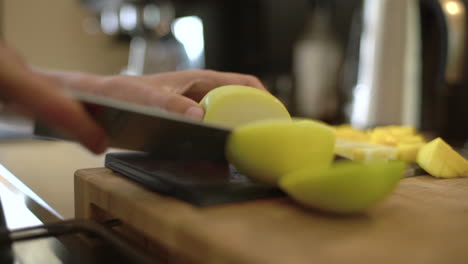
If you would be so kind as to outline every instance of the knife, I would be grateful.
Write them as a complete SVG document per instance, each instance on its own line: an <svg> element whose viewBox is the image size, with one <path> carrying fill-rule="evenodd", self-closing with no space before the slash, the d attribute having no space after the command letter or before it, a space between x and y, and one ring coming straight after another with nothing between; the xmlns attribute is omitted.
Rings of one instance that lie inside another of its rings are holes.
<svg viewBox="0 0 468 264"><path fill-rule="evenodd" d="M231 130L226 128L188 119L174 113L168 112L160 108L134 104L105 97L74 91L70 93L73 98L79 101L96 122L104 129L109 139L109 147L147 152L158 157L184 159L225 160L224 147ZM41 137L71 140L71 138L42 122L36 121L34 127L34 134Z"/></svg>

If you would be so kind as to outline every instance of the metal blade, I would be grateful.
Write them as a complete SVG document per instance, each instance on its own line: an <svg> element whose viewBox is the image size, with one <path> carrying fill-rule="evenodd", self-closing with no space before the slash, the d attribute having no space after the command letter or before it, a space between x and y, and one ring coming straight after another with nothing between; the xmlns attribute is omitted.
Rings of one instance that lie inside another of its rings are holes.
<svg viewBox="0 0 468 264"><path fill-rule="evenodd" d="M190 159L225 160L224 151L225 143L231 131L226 128L210 125L187 119L179 115L168 112L158 108L133 104L88 94L72 92L72 96L77 100L80 101L89 113L105 130L109 138L111 147L148 152L165 158ZM35 122L34 133L39 136L71 140L65 135L41 122Z"/></svg>

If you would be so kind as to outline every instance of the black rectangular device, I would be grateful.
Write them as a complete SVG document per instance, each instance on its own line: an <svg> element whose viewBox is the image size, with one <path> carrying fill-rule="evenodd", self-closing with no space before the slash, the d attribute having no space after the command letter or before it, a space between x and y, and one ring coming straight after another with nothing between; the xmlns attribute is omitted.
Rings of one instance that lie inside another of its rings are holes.
<svg viewBox="0 0 468 264"><path fill-rule="evenodd" d="M200 160L187 159L185 160L170 160L142 152L123 152L121 153L107 153L105 160L105 166L110 169L121 174L126 177L139 183L151 190L166 195L172 196L198 206L206 206L283 196L285 194L276 187L254 181L238 172L232 165L222 161Z"/></svg>

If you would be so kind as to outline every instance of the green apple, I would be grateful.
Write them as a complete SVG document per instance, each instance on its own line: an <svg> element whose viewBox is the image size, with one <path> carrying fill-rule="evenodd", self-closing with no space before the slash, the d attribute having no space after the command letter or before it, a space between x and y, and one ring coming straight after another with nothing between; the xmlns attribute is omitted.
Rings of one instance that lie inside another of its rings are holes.
<svg viewBox="0 0 468 264"><path fill-rule="evenodd" d="M382 200L393 191L402 177L406 166L404 162L400 161L377 161L365 163L361 163L349 161L337 162L327 169L319 169L314 167L304 168L291 172L280 179L279 186L291 197L303 205L329 212L342 214L362 212Z"/></svg>
<svg viewBox="0 0 468 264"><path fill-rule="evenodd" d="M291 118L289 113L285 106L275 97L266 91L247 86L235 85L229 85L216 88L207 93L199 104L204 108L205 112L203 121L209 123L233 128L245 124L255 121L269 119L281 119L290 120Z"/></svg>
<svg viewBox="0 0 468 264"><path fill-rule="evenodd" d="M302 119L303 120L268 120L260 121L241 126L237 128L233 131L228 139L226 146L226 156L229 162L235 166L239 171L248 176L259 181L271 184L276 185L280 177L286 174L304 167L313 167L319 169L328 167L331 163L334 157L335 134L332 128L320 122Z"/></svg>

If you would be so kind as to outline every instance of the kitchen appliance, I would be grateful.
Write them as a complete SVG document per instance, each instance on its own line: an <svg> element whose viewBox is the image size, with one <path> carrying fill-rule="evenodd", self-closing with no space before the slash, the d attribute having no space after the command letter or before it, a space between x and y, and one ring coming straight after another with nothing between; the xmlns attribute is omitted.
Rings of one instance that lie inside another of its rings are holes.
<svg viewBox="0 0 468 264"><path fill-rule="evenodd" d="M344 93L350 98L347 111L347 118L352 125L363 128L392 124L409 125L445 138L452 143L461 145L468 137L468 109L465 105L468 99L468 82L466 77L468 72L467 25L467 1L461 0L385 0L377 1L367 0L363 2L361 13L356 13L353 37L359 34L358 43L349 43L356 47L348 53L345 72L357 77L353 80L343 84Z"/></svg>
<svg viewBox="0 0 468 264"><path fill-rule="evenodd" d="M332 9L331 2L318 2L315 7L311 8L304 31L294 47L294 51L293 58L294 62L293 69L295 81L294 101L295 103L295 115L328 121L332 121L336 114L338 106L337 86L338 82L336 77L339 73L339 69L342 59L342 48L338 40L335 28L332 23L333 18L331 13Z"/></svg>
<svg viewBox="0 0 468 264"><path fill-rule="evenodd" d="M114 36L118 40L127 42L129 47L128 63L122 71L123 74L136 75L204 67L203 46L203 31L202 24L195 18L187 18L182 21L177 20L173 1L167 0L81 0L82 4L92 11L98 14L99 25L103 33Z"/></svg>
<svg viewBox="0 0 468 264"><path fill-rule="evenodd" d="M422 65L421 128L428 131L433 131L457 145L468 144L468 109L466 105L468 98L468 1L464 0L456 1L442 0L437 2L425 0L421 2L423 55Z"/></svg>

